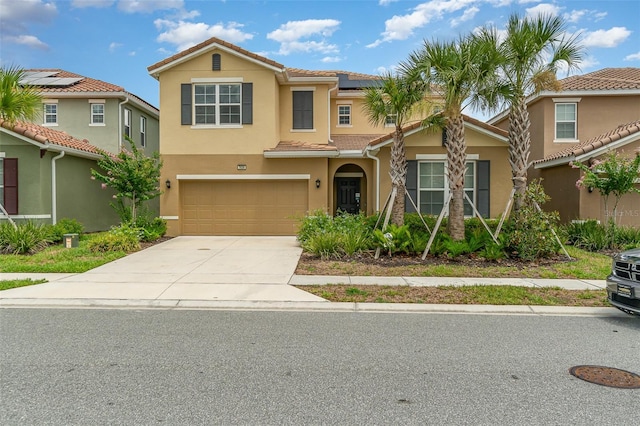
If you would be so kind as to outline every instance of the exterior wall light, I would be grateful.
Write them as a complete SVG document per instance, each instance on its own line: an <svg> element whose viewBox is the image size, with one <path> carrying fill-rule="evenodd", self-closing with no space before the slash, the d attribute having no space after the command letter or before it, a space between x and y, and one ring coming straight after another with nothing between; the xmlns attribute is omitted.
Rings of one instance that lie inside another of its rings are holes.
<svg viewBox="0 0 640 426"><path fill-rule="evenodd" d="M320 186L321 182L319 178L315 181L316 188L320 188Z"/></svg>
<svg viewBox="0 0 640 426"><path fill-rule="evenodd" d="M165 183L167 189L171 188L171 182L168 178Z"/></svg>

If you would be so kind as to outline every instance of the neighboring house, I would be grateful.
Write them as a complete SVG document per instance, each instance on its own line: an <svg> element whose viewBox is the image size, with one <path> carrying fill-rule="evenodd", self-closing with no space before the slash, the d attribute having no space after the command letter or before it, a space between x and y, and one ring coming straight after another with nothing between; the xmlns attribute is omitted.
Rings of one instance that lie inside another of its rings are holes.
<svg viewBox="0 0 640 426"><path fill-rule="evenodd" d="M43 111L36 124L65 132L78 138L90 140L93 145L103 150L117 154L123 146L128 149L129 145L122 136L127 135L148 155L159 151L159 110L147 102L119 86L59 69L27 69L21 83L30 85L38 89L43 98Z"/></svg>
<svg viewBox="0 0 640 426"><path fill-rule="evenodd" d="M613 215L611 199L608 212L598 191L578 190L575 185L580 176L579 170L571 168L569 162L576 161L587 163L597 158L601 159L609 152L614 150L629 156L640 150L640 68L606 68L601 70L561 80L562 88L561 92L544 92L530 98L527 103L531 121L531 160L533 164L529 171L529 179L542 178L544 187L551 200L543 207L547 210L557 210L564 222L574 220L595 219L605 222ZM619 223L637 226L640 222L640 194L629 194L623 198L618 208ZM488 122L504 129L508 128L508 116L504 112Z"/></svg>
<svg viewBox="0 0 640 426"><path fill-rule="evenodd" d="M390 190L389 159L395 118L389 116L386 126L372 127L362 108L364 97L363 88L376 84L378 77L339 71L313 71L293 69L219 39L213 38L148 67L149 73L159 81L163 118L160 124L161 154L164 164L161 179L167 187L160 201L161 214L168 222L168 235L294 235L300 218L318 209L334 214L338 211L373 213L382 209ZM468 153L467 191L484 216L499 217L506 204L511 185L507 151L506 131L466 117ZM446 150L441 132L425 132L417 122L408 124L406 141L409 164L407 189L423 213L439 214L448 191L445 173ZM407 211L414 210L407 202Z"/></svg>
<svg viewBox="0 0 640 426"><path fill-rule="evenodd" d="M63 132L31 123L18 122L13 126L0 118L0 201L11 218L16 221L31 220L42 223L54 223L63 218L73 218L83 224L85 231L98 231L107 229L120 221L117 215L109 206L112 201L113 191L102 188L99 182L91 179L91 169L97 169L96 161L101 157L99 149L84 140L80 140ZM6 216L0 211L0 223L7 220Z"/></svg>

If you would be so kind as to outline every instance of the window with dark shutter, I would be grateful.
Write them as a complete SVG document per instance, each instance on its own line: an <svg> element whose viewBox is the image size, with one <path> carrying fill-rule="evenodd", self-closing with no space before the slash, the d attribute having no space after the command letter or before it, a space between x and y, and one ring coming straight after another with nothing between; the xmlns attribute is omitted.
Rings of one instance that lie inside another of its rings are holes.
<svg viewBox="0 0 640 426"><path fill-rule="evenodd" d="M313 91L293 91L293 129L313 129Z"/></svg>
<svg viewBox="0 0 640 426"><path fill-rule="evenodd" d="M408 160L407 163L406 188L407 192L411 197L414 203L418 203L418 196L417 192L418 182L418 164L417 160ZM405 195L405 212L416 212L416 211L406 194Z"/></svg>
<svg viewBox="0 0 640 426"><path fill-rule="evenodd" d="M477 179L476 186L476 194L477 198L476 203L476 207L481 216L486 217L490 217L490 161L486 160L476 160L477 171L476 178Z"/></svg>
<svg viewBox="0 0 640 426"><path fill-rule="evenodd" d="M181 125L192 125L192 88L191 84L181 84Z"/></svg>
<svg viewBox="0 0 640 426"><path fill-rule="evenodd" d="M220 71L221 69L221 55L217 53L216 53L212 55L212 70L215 71Z"/></svg>
<svg viewBox="0 0 640 426"><path fill-rule="evenodd" d="M242 124L253 124L252 104L253 92L253 83L242 83Z"/></svg>
<svg viewBox="0 0 640 426"><path fill-rule="evenodd" d="M13 215L18 214L18 158L3 158L2 161L2 179L3 205L8 214Z"/></svg>

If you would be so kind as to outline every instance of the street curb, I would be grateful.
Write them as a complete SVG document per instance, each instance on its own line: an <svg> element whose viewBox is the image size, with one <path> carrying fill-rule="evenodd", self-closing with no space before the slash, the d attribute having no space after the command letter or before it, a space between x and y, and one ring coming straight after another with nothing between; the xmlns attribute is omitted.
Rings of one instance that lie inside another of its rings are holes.
<svg viewBox="0 0 640 426"><path fill-rule="evenodd" d="M72 309L148 309L171 310L237 310L260 311L317 312L385 313L456 314L487 314L549 316L586 316L629 317L613 307L601 307L597 308L579 307L512 305L469 305L447 304L410 304L334 302L240 301L165 300L86 299L0 299L0 308L49 308Z"/></svg>

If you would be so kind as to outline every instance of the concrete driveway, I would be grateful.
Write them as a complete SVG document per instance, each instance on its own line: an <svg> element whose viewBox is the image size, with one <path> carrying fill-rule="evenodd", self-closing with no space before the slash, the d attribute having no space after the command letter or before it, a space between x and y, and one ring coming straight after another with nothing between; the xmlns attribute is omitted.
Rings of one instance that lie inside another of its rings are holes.
<svg viewBox="0 0 640 426"><path fill-rule="evenodd" d="M49 283L7 290L1 293L1 299L40 299L45 300L66 299L77 299L142 300L161 302L198 300L203 301L325 301L320 298L288 285L294 272L302 250L294 237L178 237L81 274L65 274L47 277ZM5 280L12 274L1 274ZM30 274L34 278L41 274Z"/></svg>

